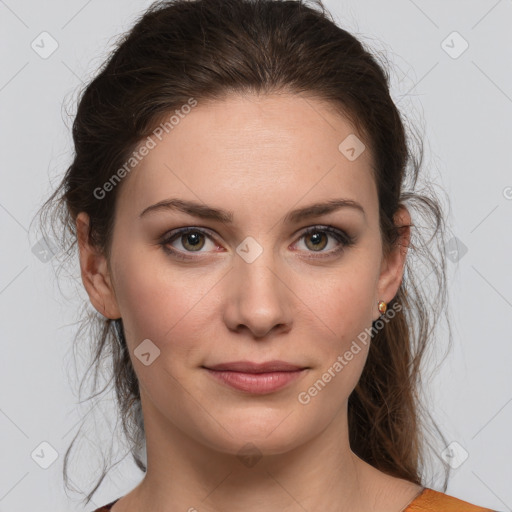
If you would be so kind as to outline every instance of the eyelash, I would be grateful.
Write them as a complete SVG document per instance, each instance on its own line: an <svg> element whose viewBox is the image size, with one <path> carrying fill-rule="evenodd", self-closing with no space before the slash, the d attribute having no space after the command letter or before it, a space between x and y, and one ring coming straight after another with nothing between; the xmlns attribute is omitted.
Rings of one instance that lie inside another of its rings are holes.
<svg viewBox="0 0 512 512"><path fill-rule="evenodd" d="M317 256L311 256L308 258L317 259L321 259L334 256L344 251L346 248L354 245L356 240L355 237L350 236L345 232L331 226L317 225L319 226L311 226L301 233L299 240L314 233L325 232L329 234L340 243L340 247ZM169 244L179 237L189 233L200 233L212 239L212 236L206 231L200 228L186 227L168 233L159 243L166 253L178 259L188 261L197 259L197 256L185 256L183 251L179 251L169 247Z"/></svg>

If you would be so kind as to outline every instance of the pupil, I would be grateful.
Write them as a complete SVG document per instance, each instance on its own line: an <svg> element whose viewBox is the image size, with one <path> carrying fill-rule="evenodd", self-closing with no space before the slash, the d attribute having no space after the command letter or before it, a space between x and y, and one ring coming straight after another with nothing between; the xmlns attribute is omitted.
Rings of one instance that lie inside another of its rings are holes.
<svg viewBox="0 0 512 512"><path fill-rule="evenodd" d="M185 233L183 236L182 234L182 240L183 246L191 250L201 249L205 243L204 238L202 241L201 237L203 236L202 233L196 232Z"/></svg>
<svg viewBox="0 0 512 512"><path fill-rule="evenodd" d="M317 232L310 235L310 243L311 241L315 249L321 246L318 245L321 244L322 238L324 235L323 233Z"/></svg>
<svg viewBox="0 0 512 512"><path fill-rule="evenodd" d="M195 245L200 242L199 241L198 234L196 233L192 233L194 234L188 234L187 237L188 242L192 245ZM195 241L193 241L194 239L195 237ZM192 238L192 242L191 240Z"/></svg>

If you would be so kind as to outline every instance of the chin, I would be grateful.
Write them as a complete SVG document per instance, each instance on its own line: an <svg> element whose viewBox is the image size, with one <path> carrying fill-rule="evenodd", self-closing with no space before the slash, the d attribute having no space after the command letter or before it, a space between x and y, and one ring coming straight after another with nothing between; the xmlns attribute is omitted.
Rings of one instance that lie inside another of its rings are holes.
<svg viewBox="0 0 512 512"><path fill-rule="evenodd" d="M226 426L226 430L217 425L215 431L203 432L203 443L218 451L242 457L257 457L284 454L301 445L314 435L312 428L308 429L303 421L299 427L293 411L290 415L290 410L275 411L271 414L262 414L255 410L252 414L247 412L234 418L218 419L221 425Z"/></svg>

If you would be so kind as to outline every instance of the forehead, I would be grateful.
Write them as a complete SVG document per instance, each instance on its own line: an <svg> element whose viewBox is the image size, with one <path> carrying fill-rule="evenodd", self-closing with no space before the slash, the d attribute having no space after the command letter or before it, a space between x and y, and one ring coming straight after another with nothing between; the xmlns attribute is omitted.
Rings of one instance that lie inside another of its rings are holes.
<svg viewBox="0 0 512 512"><path fill-rule="evenodd" d="M376 198L370 151L366 149L355 159L347 159L346 146L362 138L347 119L334 110L333 105L308 97L290 94L264 96L248 95L231 95L220 101L200 102L187 113L174 117L174 124L158 138L152 135L153 146L123 181L122 192L118 200L118 209L141 212L148 205L170 197L182 197L220 207L228 203L235 209L242 205L264 205L268 209L269 201L277 201L288 210L299 202L310 203L320 199L344 196L366 204L369 209Z"/></svg>

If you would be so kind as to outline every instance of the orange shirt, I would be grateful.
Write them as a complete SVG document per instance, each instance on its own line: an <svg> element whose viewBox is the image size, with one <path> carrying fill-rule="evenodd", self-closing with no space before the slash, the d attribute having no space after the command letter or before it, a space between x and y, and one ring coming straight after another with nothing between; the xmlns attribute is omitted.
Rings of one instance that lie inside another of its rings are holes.
<svg viewBox="0 0 512 512"><path fill-rule="evenodd" d="M491 509L475 505L438 491L429 488L425 488L402 512L496 512Z"/></svg>
<svg viewBox="0 0 512 512"><path fill-rule="evenodd" d="M401 512L498 512L488 508L478 506L429 488L424 488L422 492ZM108 512L111 508L118 500L116 500L94 511L95 512Z"/></svg>

